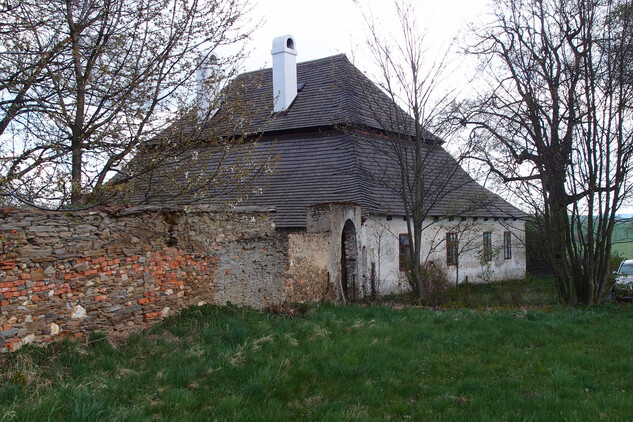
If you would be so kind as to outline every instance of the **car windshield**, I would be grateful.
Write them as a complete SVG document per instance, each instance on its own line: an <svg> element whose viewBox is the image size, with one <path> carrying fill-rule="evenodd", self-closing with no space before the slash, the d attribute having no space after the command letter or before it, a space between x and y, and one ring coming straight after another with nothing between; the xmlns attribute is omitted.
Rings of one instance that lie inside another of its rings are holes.
<svg viewBox="0 0 633 422"><path fill-rule="evenodd" d="M633 263L627 263L622 265L619 271L620 274L628 274L633 275Z"/></svg>

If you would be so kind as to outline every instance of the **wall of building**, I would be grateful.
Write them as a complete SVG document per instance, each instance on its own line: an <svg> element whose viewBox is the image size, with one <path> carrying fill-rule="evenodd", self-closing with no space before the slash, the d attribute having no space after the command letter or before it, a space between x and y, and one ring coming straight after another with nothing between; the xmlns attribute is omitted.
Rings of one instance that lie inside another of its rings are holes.
<svg viewBox="0 0 633 422"><path fill-rule="evenodd" d="M525 274L525 230L523 221L510 219L458 218L452 220L438 219L425 220L422 243L422 262L431 261L446 272L450 281L455 282L457 275L457 266L446 266L446 232L457 233L459 238L459 282L463 282L465 276L469 277L469 282L480 282L519 278ZM385 216L375 215L366 219L361 232L361 244L368 248L368 264L375 263L377 282L382 294L410 289L404 273L399 270L399 234L407 232L406 223L402 217L394 217L389 219ZM493 258L489 265L481 265L481 256L483 249L483 232L491 232ZM504 259L503 242L503 234L506 230L512 233L512 259Z"/></svg>
<svg viewBox="0 0 633 422"><path fill-rule="evenodd" d="M260 210L246 210L229 214L200 210L195 212L169 211L146 208L124 208L67 214L63 213L28 212L6 209L0 210L0 351L13 350L27 343L41 344L61 335L82 336L88 331L123 332L144 327L188 306L206 303L224 304L229 302L259 308L285 301L289 292L296 297L294 284L303 281L293 279L292 274L307 273L303 262L295 263L288 277L288 235L275 231L272 216ZM315 295L303 294L301 300L314 300ZM312 276L311 283L317 284L318 274ZM321 274L321 282L326 283L328 279Z"/></svg>

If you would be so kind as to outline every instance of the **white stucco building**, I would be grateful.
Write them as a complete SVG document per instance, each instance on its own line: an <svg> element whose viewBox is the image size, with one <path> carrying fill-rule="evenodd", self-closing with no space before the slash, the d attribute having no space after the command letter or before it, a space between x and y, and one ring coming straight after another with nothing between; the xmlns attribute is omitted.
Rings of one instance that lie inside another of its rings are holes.
<svg viewBox="0 0 633 422"><path fill-rule="evenodd" d="M291 233L325 233L317 240L293 246L295 255L315 261L315 268L324 270L340 299L351 300L372 292L371 280L380 294L408 289L404 253L409 241L398 170L389 147L395 133L406 149L415 142L410 118L342 54L297 64L297 44L291 35L275 38L273 45L273 68L242 74L236 78L226 91L231 98L239 98L252 113L246 142L252 142L253 154L264 154L270 150L275 159L274 171L266 171L257 181L257 190L247 186L248 192L211 186L217 193L206 202L225 203L240 198L240 204L275 208L275 230ZM443 141L430 133L425 133L422 148L425 159L425 189L428 201L423 239L422 264L430 263L447 272L450 282L461 281L467 276L470 282L477 282L522 277L525 271L524 213L474 181L443 147ZM139 181L129 199L136 203L192 203L192 197L178 197L178 192L186 191L163 170L146 176L161 190L155 190ZM214 174L221 156L225 163L231 155L209 154L205 160L177 160L188 163L187 174ZM386 130L385 120L395 113L406 116L404 125ZM226 117L221 110L206 125L223 128ZM204 146L204 137L198 143Z"/></svg>

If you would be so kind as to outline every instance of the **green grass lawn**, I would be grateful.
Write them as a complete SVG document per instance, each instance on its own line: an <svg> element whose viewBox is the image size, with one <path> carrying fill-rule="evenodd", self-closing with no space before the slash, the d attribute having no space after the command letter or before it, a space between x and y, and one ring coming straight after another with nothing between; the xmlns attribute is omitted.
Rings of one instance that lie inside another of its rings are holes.
<svg viewBox="0 0 633 422"><path fill-rule="evenodd" d="M0 371L0 421L134 421L157 420L182 421L220 420L233 421L319 420L542 421L630 421L633 417L633 308L605 306L588 309L570 309L555 307L539 310L438 310L415 308L394 309L383 306L338 306L326 305L306 307L292 317L229 307L195 307L116 347L94 335L92 344L60 342L43 349L27 349L4 357Z"/></svg>
<svg viewBox="0 0 633 422"><path fill-rule="evenodd" d="M633 242L622 242L616 243L612 246L612 254L613 254L625 259L633 259Z"/></svg>

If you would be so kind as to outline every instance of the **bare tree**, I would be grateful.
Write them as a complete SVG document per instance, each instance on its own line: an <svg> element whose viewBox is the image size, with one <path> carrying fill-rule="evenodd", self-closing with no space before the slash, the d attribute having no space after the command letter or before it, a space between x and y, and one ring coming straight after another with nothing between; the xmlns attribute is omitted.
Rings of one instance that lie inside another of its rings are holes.
<svg viewBox="0 0 633 422"><path fill-rule="evenodd" d="M244 26L248 5L247 0L102 0L69 0L53 2L30 0L7 0L2 3L0 17L0 134L2 141L1 184L2 194L59 206L76 205L88 200L88 193L98 192L112 176L119 174L142 144L162 133L166 127L185 122L191 136L199 122L181 118L199 104L192 103L196 71L217 47L241 42L248 38L252 29ZM216 86L222 79L230 77L237 55L218 62L205 81ZM134 177L128 166L126 175L120 174L119 184ZM170 120L174 110L187 111Z"/></svg>
<svg viewBox="0 0 633 422"><path fill-rule="evenodd" d="M451 93L441 91L447 59L446 53L435 60L430 57L427 41L415 18L415 8L410 3L395 1L394 5L399 22L397 33L384 36L372 16L366 15L369 36L367 46L378 75L374 78L382 90L375 90L371 83L360 83L363 88L363 105L382 129L382 135L365 141L366 147L375 150L367 157L375 157L374 161L366 163L369 168L367 173L398 195L405 213L408 234L411 244L408 261L415 264L411 265L411 281L413 293L419 298L427 294L420 267L422 263L422 234L425 228L425 221L445 198L448 191L457 188L450 185L454 175L461 170L456 160L443 149L444 141L451 136L453 128L445 124L445 114L451 104Z"/></svg>
<svg viewBox="0 0 633 422"><path fill-rule="evenodd" d="M382 266L385 253L383 243L389 240L398 239L398 234L394 233L389 229L389 225L384 223L383 221L373 216L369 216L368 219L371 223L367 225L367 234L371 239L375 245L376 249L373 254L375 258L376 270L373 290L378 297L381 293L381 287L383 280Z"/></svg>
<svg viewBox="0 0 633 422"><path fill-rule="evenodd" d="M609 287L609 258L616 213L630 189L629 174L633 149L631 103L632 86L627 82L629 64L627 58L631 43L630 19L614 20L615 8L630 8L629 2L604 0L538 0L527 2L516 0L496 0L494 4L494 20L476 30L477 41L469 50L481 58L482 80L490 86L473 102L462 122L472 125L471 144L475 152L471 157L485 165L492 176L503 182L527 204L533 207L547 237L546 248L554 269L559 296L563 302L590 304L600 301Z"/></svg>
<svg viewBox="0 0 633 422"><path fill-rule="evenodd" d="M455 267L455 295L457 299L458 287L460 280L460 270L463 258L470 254L481 251L482 229L486 232L486 225L482 226L479 222L469 218L463 217L457 221L445 223L444 228L447 236L443 240L447 249L451 251L452 256L450 257L453 261L452 263Z"/></svg>

